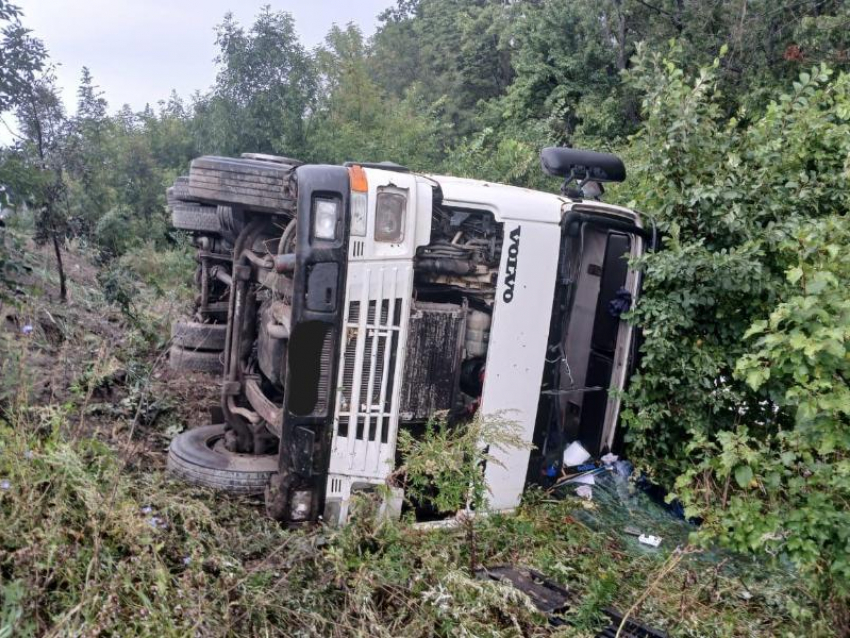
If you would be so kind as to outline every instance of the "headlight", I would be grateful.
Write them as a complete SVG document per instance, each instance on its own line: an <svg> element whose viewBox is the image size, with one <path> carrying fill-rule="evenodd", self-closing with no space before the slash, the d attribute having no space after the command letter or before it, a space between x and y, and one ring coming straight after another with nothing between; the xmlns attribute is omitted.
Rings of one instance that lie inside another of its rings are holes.
<svg viewBox="0 0 850 638"><path fill-rule="evenodd" d="M339 200L321 199L316 198L313 204L313 236L317 239L332 240L336 239L336 230L339 217Z"/></svg>
<svg viewBox="0 0 850 638"><path fill-rule="evenodd" d="M350 235L365 237L367 229L367 211L368 197L366 192L352 192L350 200L351 219L350 222Z"/></svg>
<svg viewBox="0 0 850 638"><path fill-rule="evenodd" d="M397 243L403 242L404 237L404 229L406 206L406 194L396 191L383 190L378 192L376 202L376 212L374 238L378 242Z"/></svg>

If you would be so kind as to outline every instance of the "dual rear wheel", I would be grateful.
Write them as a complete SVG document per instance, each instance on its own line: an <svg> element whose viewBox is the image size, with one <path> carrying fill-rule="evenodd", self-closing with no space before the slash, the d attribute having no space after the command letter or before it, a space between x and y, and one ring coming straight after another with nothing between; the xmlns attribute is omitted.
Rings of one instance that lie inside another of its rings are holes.
<svg viewBox="0 0 850 638"><path fill-rule="evenodd" d="M244 212L280 214L294 214L294 170L301 162L290 158L256 154L244 154L242 158L202 157L192 161L189 177L178 177L166 194L174 228L190 233L199 249L198 304L194 318L177 320L172 326L172 343L169 355L169 365L173 370L202 372L222 376L223 365L227 326L213 309L227 305L231 288L215 281L212 276L216 268L227 273L230 269L233 243L242 228ZM174 475L193 484L236 494L262 494L278 469L277 454L243 454L231 451L227 437L232 435L223 424L199 427L182 433L173 439L168 451L168 469Z"/></svg>

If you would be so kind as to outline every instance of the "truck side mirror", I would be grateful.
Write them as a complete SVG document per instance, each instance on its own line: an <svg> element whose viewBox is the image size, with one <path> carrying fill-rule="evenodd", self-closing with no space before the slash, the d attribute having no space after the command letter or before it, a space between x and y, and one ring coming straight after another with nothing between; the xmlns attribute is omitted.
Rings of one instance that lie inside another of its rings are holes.
<svg viewBox="0 0 850 638"><path fill-rule="evenodd" d="M580 149L556 147L546 147L541 152L541 164L544 171L550 175L565 178L561 189L562 195L580 199L584 196L583 190L593 182L597 182L598 188L594 189L588 189L588 193L598 191L597 197L602 194L601 182L623 182L626 177L625 166L620 158L612 154ZM577 188L570 187L573 181L577 182Z"/></svg>

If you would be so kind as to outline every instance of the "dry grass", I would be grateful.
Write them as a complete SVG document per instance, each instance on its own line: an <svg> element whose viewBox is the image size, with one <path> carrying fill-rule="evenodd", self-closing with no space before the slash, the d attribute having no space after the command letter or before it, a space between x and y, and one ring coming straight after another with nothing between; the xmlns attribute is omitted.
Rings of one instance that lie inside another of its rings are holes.
<svg viewBox="0 0 850 638"><path fill-rule="evenodd" d="M670 559L672 548L636 554L616 531L594 530L578 520L583 504L535 493L514 516L489 516L477 521L476 552L482 564L511 563L532 566L583 595L581 604L570 611L568 626L555 629L515 591L469 577L469 551L462 532L450 530L423 532L403 523L378 525L366 516L341 531L322 529L292 533L265 519L258 501L223 497L170 481L162 470L166 442L183 424L204 422L204 406L215 401L216 389L198 379L177 378L156 364L165 337L163 315L152 318L149 332L163 336L150 340L106 303L82 255L74 255L80 266L67 307L49 301L50 276L35 267L18 286L33 294L19 295L4 289L0 314L0 611L0 636L591 636L602 625L601 609L611 603L669 631L671 636L732 636L829 635L809 609L805 593L779 580L759 583L730 562L706 562L699 554ZM144 288L144 307L153 313L178 312L181 296Z"/></svg>

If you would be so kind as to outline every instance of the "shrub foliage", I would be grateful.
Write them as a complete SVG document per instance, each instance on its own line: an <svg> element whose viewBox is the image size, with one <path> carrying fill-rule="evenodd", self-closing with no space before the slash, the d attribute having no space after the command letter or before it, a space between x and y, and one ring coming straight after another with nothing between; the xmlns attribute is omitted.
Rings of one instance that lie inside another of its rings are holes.
<svg viewBox="0 0 850 638"><path fill-rule="evenodd" d="M763 551L789 558L825 588L826 597L845 609L850 583L847 455L850 450L848 372L850 263L846 251L850 228L850 77L821 66L804 73L757 117L743 109L728 116L715 82L719 61L691 76L670 61L677 49L670 56L644 55L631 77L644 92L645 125L633 141L633 155L642 158L632 192L635 206L647 212L664 235L664 249L644 257L639 264L645 274L645 293L632 318L643 327L642 366L629 388L625 413L630 449L663 482L674 484L690 515L705 518L703 532L741 550Z"/></svg>

